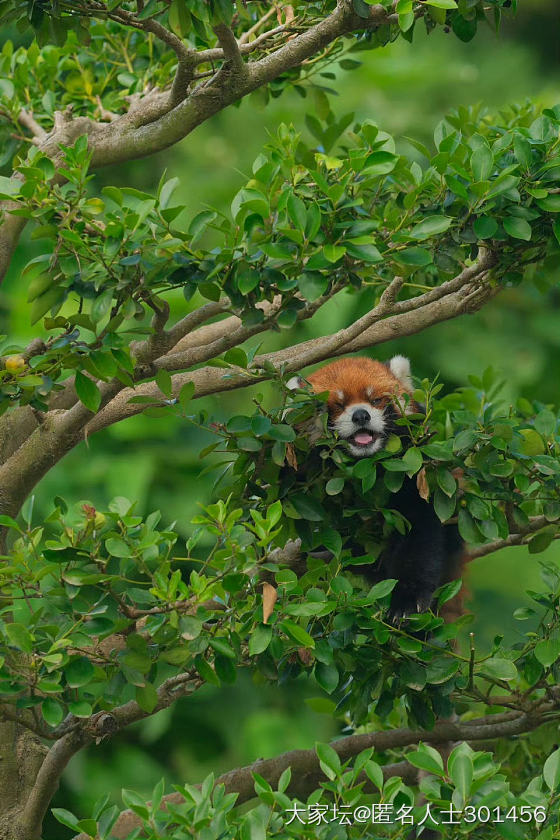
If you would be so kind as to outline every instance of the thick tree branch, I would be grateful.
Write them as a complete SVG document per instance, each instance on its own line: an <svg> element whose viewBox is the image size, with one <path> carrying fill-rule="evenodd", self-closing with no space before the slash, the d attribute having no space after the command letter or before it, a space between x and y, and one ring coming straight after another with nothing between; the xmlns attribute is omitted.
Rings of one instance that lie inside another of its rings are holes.
<svg viewBox="0 0 560 840"><path fill-rule="evenodd" d="M58 788L61 775L70 760L87 742L79 732L71 732L63 737L52 746L46 756L40 768L30 794L25 805L18 827L25 832L25 836L32 840L40 839L42 822L52 799Z"/></svg>
<svg viewBox="0 0 560 840"><path fill-rule="evenodd" d="M522 712L512 711L463 722L438 721L432 730L422 730L400 729L353 735L331 742L330 746L336 751L342 762L352 759L364 750L373 748L377 753L416 745L421 742L437 745L451 741L466 741L471 743L524 734L549 721L549 712L532 716ZM227 793L238 793L237 804L242 804L255 798L253 773L257 773L268 781L271 786L276 790L281 775L288 767L292 769L291 782L286 792L289 797L305 800L325 779L320 767L319 760L314 749L290 751L270 759L259 759L250 765L227 772L216 779L216 785L223 784ZM117 840L122 840L141 824L132 812L123 812L111 831ZM402 774L409 783L415 783L417 771L404 761L383 766L384 778ZM183 798L178 794L171 794L165 801L180 803ZM74 840L87 840L82 835Z"/></svg>
<svg viewBox="0 0 560 840"><path fill-rule="evenodd" d="M144 156L166 148L182 139L197 126L222 109L314 55L330 43L343 35L375 27L392 20L392 16L381 6L372 6L369 20L358 18L345 1L322 21L282 44L277 50L246 66L246 71L240 79L234 73L222 78L224 84L199 85L185 100L163 114L156 109L157 117L143 125L142 102L138 103L134 110L134 119L128 114L108 125L102 125L94 138L92 166L99 167ZM197 63L215 58L207 51L193 55L193 60ZM250 44L243 44L243 52L254 46ZM221 48L221 57L227 59ZM148 110L153 106L148 102Z"/></svg>
<svg viewBox="0 0 560 840"><path fill-rule="evenodd" d="M225 374L221 369L209 367L190 372L177 374L172 377L173 393L177 397L182 386L187 382L193 382L195 386L195 398L219 392L250 386L266 379L268 374L258 372L266 361L287 373L298 372L302 367L323 361L331 357L369 348L397 337L415 334L435 324L478 309L499 291L499 287L492 287L483 282L479 283L473 276L478 271L483 275L487 270L485 255L481 264L466 270L449 282L409 301L396 302L394 306L398 314L392 314L368 326L358 335L334 349L330 349L331 336L312 339L282 350L256 356L251 371L235 373L232 369ZM147 383L134 389L125 389L88 424L88 434L143 411L142 405L130 404L129 400L135 396L150 396L157 399L160 395L156 383Z"/></svg>
<svg viewBox="0 0 560 840"><path fill-rule="evenodd" d="M355 31L363 31L393 21L396 17L379 5L370 6L370 19L364 19L357 16L348 0L343 1L323 20L289 39L273 52L247 65L240 64L240 54L255 51L256 45L278 33L279 29L264 33L257 40L240 45L220 30L221 45L219 58L243 71L222 74L209 85L200 85L187 96L191 67L214 59L208 51L196 52L187 48L179 38L152 19L138 21L128 12L117 10L112 15L122 23L154 34L174 50L178 57L178 71L171 91L152 91L134 100L126 114L108 123L94 121L84 117L56 122L54 131L38 142L41 150L55 161L60 153L60 143L71 143L81 134L88 134L93 169L154 154L176 143L216 113L314 55L337 38ZM0 282L4 276L25 221L7 216L0 226Z"/></svg>

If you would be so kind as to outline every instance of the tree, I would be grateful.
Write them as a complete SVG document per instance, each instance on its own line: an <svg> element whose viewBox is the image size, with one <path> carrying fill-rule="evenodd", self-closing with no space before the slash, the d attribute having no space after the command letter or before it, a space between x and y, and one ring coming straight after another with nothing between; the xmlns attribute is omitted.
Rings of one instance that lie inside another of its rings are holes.
<svg viewBox="0 0 560 840"><path fill-rule="evenodd" d="M558 418L550 406L521 400L515 408L502 403L493 371L458 392L440 396L441 385L423 381L418 389L427 414L407 417L409 446L394 438L385 452L353 464L327 432L311 447L304 425L322 409L305 391L289 396L286 375L339 355L368 348L478 309L512 284L534 283L544 295L553 284L559 253L559 108L512 107L497 115L459 108L435 129L435 151L417 142L411 156L397 155L393 138L371 122L333 114L321 76L329 62L351 71L355 54L403 37L411 42L416 26L447 27L467 41L489 14L498 23L504 1L299 2L284 7L222 2L45 2L23 7L0 2L6 20L35 28L37 40L25 49L2 48L0 84L4 158L14 171L1 179L0 271L4 275L26 224L42 249L21 271L38 336L27 347L5 345L1 387L0 524L4 530L1 694L0 839L36 839L62 772L74 754L212 683L231 683L240 668L251 669L262 681L307 675L327 694L318 704L359 731L309 751L288 754L178 789L167 798L159 785L149 805L132 792L123 792L124 814L104 801L86 820L59 809L57 819L84 837L184 836L183 829L206 836L328 836L324 815L375 807L399 817L379 835L408 832L417 784L433 811L464 810L463 834L499 836L479 823L507 820L507 836L552 838L557 819L560 752L524 738L525 770L517 775L517 753L503 739L550 725L559 717L557 674L560 579L554 566L544 567L545 593L532 594L537 607L517 617L536 618L523 643L510 650L498 638L492 650L460 652L468 616L445 623L435 610L393 627L385 615L394 580L368 590L351 572L350 538L359 535L368 559L376 557L389 530L407 528L391 508L390 498L408 474L443 522L456 522L474 557L525 542L537 554L560 534ZM185 552L174 549L177 537L156 512L143 520L126 499L75 511L58 497L47 522L34 523L32 490L44 474L91 434L137 413L180 411L194 423L209 422L191 406L198 397L267 381L277 383L278 402L214 428L228 465L222 497L199 516ZM251 180L233 198L229 216L204 208L185 229L172 198L174 183L162 176L156 196L132 187L95 189L95 170L167 149L215 114L255 90L277 94L287 85L317 88L318 113L306 121L318 144L310 148L293 127L282 126L255 162ZM297 343L297 326L346 293L363 303L364 314L332 335ZM286 336L281 350L258 353L250 338L271 333ZM310 797L320 821L300 819L293 801ZM438 608L456 596L461 583L452 582L438 592ZM235 806L257 798L257 805L241 814ZM363 822L340 830L357 837ZM176 289L185 295L177 320ZM444 762L447 743L459 742Z"/></svg>

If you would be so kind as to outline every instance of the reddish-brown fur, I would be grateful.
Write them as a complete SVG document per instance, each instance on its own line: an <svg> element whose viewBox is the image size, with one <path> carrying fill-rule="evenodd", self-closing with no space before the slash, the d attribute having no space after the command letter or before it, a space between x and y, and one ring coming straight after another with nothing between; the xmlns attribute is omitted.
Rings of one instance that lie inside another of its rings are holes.
<svg viewBox="0 0 560 840"><path fill-rule="evenodd" d="M402 382L396 378L385 364L366 357L352 357L338 360L324 366L306 377L316 394L329 391L328 408L330 417L334 418L349 405L381 399L383 404L390 400L410 392ZM463 601L465 589L443 606L442 614L447 621L457 620L464 612ZM452 580L460 577L469 558L465 550L459 557L454 558L454 562L449 569L445 580ZM342 400L339 391L343 394Z"/></svg>
<svg viewBox="0 0 560 840"><path fill-rule="evenodd" d="M396 378L385 364L366 357L353 357L335 361L317 370L307 377L315 392L319 393L329 391L328 406L331 417L336 415L345 407L354 403L368 402L373 398L387 401L394 397L402 396L407 390L401 381ZM343 392L343 399L339 398L338 392Z"/></svg>

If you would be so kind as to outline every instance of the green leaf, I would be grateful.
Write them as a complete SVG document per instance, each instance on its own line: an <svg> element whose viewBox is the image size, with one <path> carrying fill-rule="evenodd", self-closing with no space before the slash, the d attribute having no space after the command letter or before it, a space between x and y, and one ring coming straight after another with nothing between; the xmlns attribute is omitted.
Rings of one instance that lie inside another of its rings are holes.
<svg viewBox="0 0 560 840"><path fill-rule="evenodd" d="M480 664L480 672L499 680L511 681L517 679L517 669L515 665L512 661L503 658L491 657Z"/></svg>
<svg viewBox="0 0 560 840"><path fill-rule="evenodd" d="M432 255L428 250L418 247L410 247L398 252L394 256L395 260L404 264L421 267L431 264L432 260Z"/></svg>
<svg viewBox="0 0 560 840"><path fill-rule="evenodd" d="M30 320L31 326L36 323L50 310L60 303L64 296L64 291L57 286L53 286L46 291L35 298L31 307Z"/></svg>
<svg viewBox="0 0 560 840"><path fill-rule="evenodd" d="M149 714L153 712L158 702L158 695L154 685L147 683L143 686L137 686L135 694L136 696L136 701L142 710Z"/></svg>
<svg viewBox="0 0 560 840"><path fill-rule="evenodd" d="M195 390L195 386L194 382L186 382L181 388L179 394L179 402L182 408L185 409L187 405L193 397Z"/></svg>
<svg viewBox="0 0 560 840"><path fill-rule="evenodd" d="M320 760L320 766L324 773L333 781L341 773L341 764L339 756L329 744L321 743L316 743L315 748L317 755Z"/></svg>
<svg viewBox="0 0 560 840"><path fill-rule="evenodd" d="M329 285L330 280L327 275L323 275L318 272L305 272L298 279L298 287L303 297L310 302L315 301L325 293Z"/></svg>
<svg viewBox="0 0 560 840"><path fill-rule="evenodd" d="M545 444L541 436L533 429L521 429L519 432L523 439L520 448L521 452L525 455L532 456L545 454L546 449Z"/></svg>
<svg viewBox="0 0 560 840"><path fill-rule="evenodd" d="M276 424L271 427L267 433L267 435L270 439L289 443L294 441L296 436L294 429L286 424Z"/></svg>
<svg viewBox="0 0 560 840"><path fill-rule="evenodd" d="M529 554L537 554L546 550L552 542L556 534L556 528L550 527L551 528L544 529L532 536L528 543Z"/></svg>
<svg viewBox="0 0 560 840"><path fill-rule="evenodd" d="M473 763L471 755L465 751L461 751L455 755L449 762L449 770L451 778L456 788L460 794L464 803L469 797L473 780Z"/></svg>
<svg viewBox="0 0 560 840"><path fill-rule="evenodd" d="M315 642L312 636L299 625L287 620L283 620L280 625L284 632L289 636L297 643L305 647L315 648Z"/></svg>
<svg viewBox="0 0 560 840"><path fill-rule="evenodd" d="M407 449L402 458L402 461L409 475L415 474L422 466L423 460L421 451L417 447L412 447Z"/></svg>
<svg viewBox="0 0 560 840"><path fill-rule="evenodd" d="M301 518L311 521L320 521L326 518L326 513L320 502L311 495L302 493L297 493L290 495L289 500Z"/></svg>
<svg viewBox="0 0 560 840"><path fill-rule="evenodd" d="M22 623L10 623L5 626L5 632L11 645L27 653L31 653L33 649L33 640L31 635L27 628Z"/></svg>
<svg viewBox="0 0 560 840"><path fill-rule="evenodd" d="M332 244L328 244L323 247L322 251L326 259L331 263L335 263L344 256L346 252L346 248L343 246L337 246Z"/></svg>
<svg viewBox="0 0 560 840"><path fill-rule="evenodd" d="M552 791L556 791L560 786L560 749L556 749L546 760L543 767L543 776L548 788Z"/></svg>
<svg viewBox="0 0 560 840"><path fill-rule="evenodd" d="M438 685L446 682L459 670L459 662L451 657L441 656L429 663L427 667L427 681L431 684Z"/></svg>
<svg viewBox="0 0 560 840"><path fill-rule="evenodd" d="M316 662L314 673L318 684L330 695L337 687L340 679L338 670L334 664L327 664L320 662Z"/></svg>
<svg viewBox="0 0 560 840"><path fill-rule="evenodd" d="M445 775L441 754L434 748L420 742L417 752L408 752L406 756L408 762L418 768L439 776Z"/></svg>
<svg viewBox="0 0 560 840"><path fill-rule="evenodd" d="M168 205L172 195L174 191L178 185L180 181L179 177L174 177L169 180L162 185L158 195L159 200L159 204L161 209L165 209Z"/></svg>
<svg viewBox="0 0 560 840"><path fill-rule="evenodd" d="M4 176L0 176L0 199L10 198L19 194L23 182L16 178L11 178Z"/></svg>
<svg viewBox="0 0 560 840"><path fill-rule="evenodd" d="M51 812L57 821L75 831L80 831L78 818L68 811L60 808L52 808Z"/></svg>
<svg viewBox="0 0 560 840"><path fill-rule="evenodd" d="M458 527L461 537L468 543L475 544L481 542L481 534L470 513L465 508L460 508L458 515Z"/></svg>
<svg viewBox="0 0 560 840"><path fill-rule="evenodd" d="M473 225L474 232L478 238L483 240L491 238L494 236L498 229L498 223L494 218L486 216L480 216L475 221Z"/></svg>
<svg viewBox="0 0 560 840"><path fill-rule="evenodd" d="M86 408L93 413L97 412L101 403L101 393L98 387L94 381L79 371L75 373L75 388L79 399Z"/></svg>
<svg viewBox="0 0 560 840"><path fill-rule="evenodd" d="M41 706L43 717L48 725L54 727L58 726L62 721L64 717L64 710L62 705L56 700L53 698L49 697L44 699Z"/></svg>
<svg viewBox="0 0 560 840"><path fill-rule="evenodd" d="M0 526L5 527L11 528L15 530L20 531L20 527L16 520L9 516L4 514L0 516Z"/></svg>
<svg viewBox="0 0 560 840"><path fill-rule="evenodd" d="M437 602L438 608L453 598L460 590L462 586L462 579L457 579L459 580L452 581L444 585L438 590Z"/></svg>
<svg viewBox="0 0 560 840"><path fill-rule="evenodd" d="M438 215L433 215L425 219L413 227L410 233L411 238L419 240L423 240L442 233L448 230L453 220L449 217Z"/></svg>
<svg viewBox="0 0 560 840"><path fill-rule="evenodd" d="M357 244L350 242L346 242L346 250L349 255L356 259L369 263L377 263L382 261L383 257L375 245L371 244Z"/></svg>
<svg viewBox="0 0 560 840"><path fill-rule="evenodd" d="M188 231L193 240L199 238L209 224L211 224L217 217L217 213L214 211L205 210L197 214L193 219L190 224Z"/></svg>
<svg viewBox="0 0 560 840"><path fill-rule="evenodd" d="M30 526L32 522L34 504L36 496L32 495L27 498L22 506L21 511L21 515L25 523Z"/></svg>
<svg viewBox="0 0 560 840"><path fill-rule="evenodd" d="M195 657L195 667L200 677L207 683L216 685L220 685L220 680L214 670L204 658L200 655Z"/></svg>
<svg viewBox="0 0 560 840"><path fill-rule="evenodd" d="M548 640L542 640L538 642L534 650L535 658L546 668L550 667L553 664L560 658L560 639L550 639Z"/></svg>
<svg viewBox="0 0 560 840"><path fill-rule="evenodd" d="M340 493L344 487L345 482L344 478L340 477L336 477L329 480L326 485L325 488L327 494L332 496L336 495Z"/></svg>
<svg viewBox="0 0 560 840"><path fill-rule="evenodd" d="M475 176L476 181L487 181L493 169L494 158L492 153L488 146L482 145L472 153L471 162L474 178Z"/></svg>
<svg viewBox="0 0 560 840"><path fill-rule="evenodd" d="M509 235L515 238L527 241L531 240L532 230L528 220L518 217L511 216L505 218L503 221L504 228Z"/></svg>
<svg viewBox="0 0 560 840"><path fill-rule="evenodd" d="M547 409L544 409L539 412L534 421L534 425L537 431L545 437L548 438L552 437L555 431L557 423L556 415L551 411Z"/></svg>
<svg viewBox="0 0 560 840"><path fill-rule="evenodd" d="M425 5L432 6L436 8L445 9L457 9L457 3L453 0L426 0Z"/></svg>
<svg viewBox="0 0 560 840"><path fill-rule="evenodd" d="M82 686L90 682L94 675L94 670L93 666L87 657L79 657L79 658L71 660L69 664L64 668L64 672L67 683L70 687L74 688Z"/></svg>
<svg viewBox="0 0 560 840"><path fill-rule="evenodd" d="M110 537L105 542L105 547L110 555L119 558L126 558L131 556L132 552L130 547L123 539L116 537Z"/></svg>
<svg viewBox="0 0 560 840"><path fill-rule="evenodd" d="M149 813L145 800L138 794L135 791L124 789L121 792L122 801L125 807L131 810L143 819L148 819Z"/></svg>
<svg viewBox="0 0 560 840"><path fill-rule="evenodd" d="M369 591L367 595L367 600L368 602L380 600L390 593L395 587L397 583L397 579L385 579L374 585Z"/></svg>
<svg viewBox="0 0 560 840"><path fill-rule="evenodd" d="M225 639L221 638L211 638L209 641L212 648L219 654L223 656L234 660L237 658L234 650Z"/></svg>
<svg viewBox="0 0 560 840"><path fill-rule="evenodd" d="M76 701L68 703L68 711L73 715L80 717L86 718L92 716L92 708L91 704L85 701Z"/></svg>
<svg viewBox="0 0 560 840"><path fill-rule="evenodd" d="M259 624L252 633L249 640L249 654L252 656L259 654L266 650L272 638L272 627L269 625Z"/></svg>
<svg viewBox="0 0 560 840"><path fill-rule="evenodd" d="M368 175L383 175L392 172L399 158L398 156L390 152L382 150L378 150L372 152L367 159L364 168Z"/></svg>
<svg viewBox="0 0 560 840"><path fill-rule="evenodd" d="M242 274L237 276L237 286L241 294L245 295L254 290L258 286L260 279L259 273L253 269L246 269Z"/></svg>
<svg viewBox="0 0 560 840"><path fill-rule="evenodd" d="M384 781L383 772L381 766L371 759L365 763L364 769L365 773L378 790L382 792L384 785Z"/></svg>
<svg viewBox="0 0 560 840"><path fill-rule="evenodd" d="M162 369L157 372L155 379L157 385L160 391L169 399L172 395L172 384L170 372L164 369Z"/></svg>
<svg viewBox="0 0 560 840"><path fill-rule="evenodd" d="M438 487L435 492L433 502L436 514L442 523L451 518L455 512L456 498L455 494L449 496Z"/></svg>
<svg viewBox="0 0 560 840"><path fill-rule="evenodd" d="M560 212L560 194L554 194L547 197L536 202L539 207L543 210L550 212L556 213Z"/></svg>
<svg viewBox="0 0 560 840"><path fill-rule="evenodd" d="M441 489L447 496L452 497L456 491L457 486L455 478L449 470L443 467L439 467L437 470L436 476L438 484Z"/></svg>
<svg viewBox="0 0 560 840"><path fill-rule="evenodd" d="M532 161L532 151L531 146L527 139L519 134L515 134L513 141L514 154L521 165L528 169L531 167Z"/></svg>
<svg viewBox="0 0 560 840"><path fill-rule="evenodd" d="M288 199L287 206L288 214L292 222L297 229L304 231L306 226L307 216L306 206L302 200L292 194Z"/></svg>

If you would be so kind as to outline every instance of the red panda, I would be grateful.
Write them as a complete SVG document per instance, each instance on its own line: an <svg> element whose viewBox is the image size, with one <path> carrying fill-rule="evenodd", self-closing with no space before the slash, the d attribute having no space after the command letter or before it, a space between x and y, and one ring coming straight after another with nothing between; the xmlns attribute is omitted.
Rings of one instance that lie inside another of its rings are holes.
<svg viewBox="0 0 560 840"><path fill-rule="evenodd" d="M404 413L418 412L422 408L412 399L413 385L409 360L398 354L386 364L364 357L345 358L328 364L312 373L304 380L295 376L287 383L290 388L304 387L307 380L315 393L329 392L327 405L329 426L346 444L351 454L357 458L370 456L384 448L390 434L400 432L394 421ZM376 563L361 570L372 583L384 578L396 578L398 582L392 594L391 615L394 620L429 609L436 589L442 584L460 576L463 543L455 526L443 526L431 505L419 496L415 479L405 478L402 488L394 495L392 506L408 520L410 528L406 534L394 534ZM456 599L451 608L446 609L447 617L455 616L462 611L460 602Z"/></svg>

